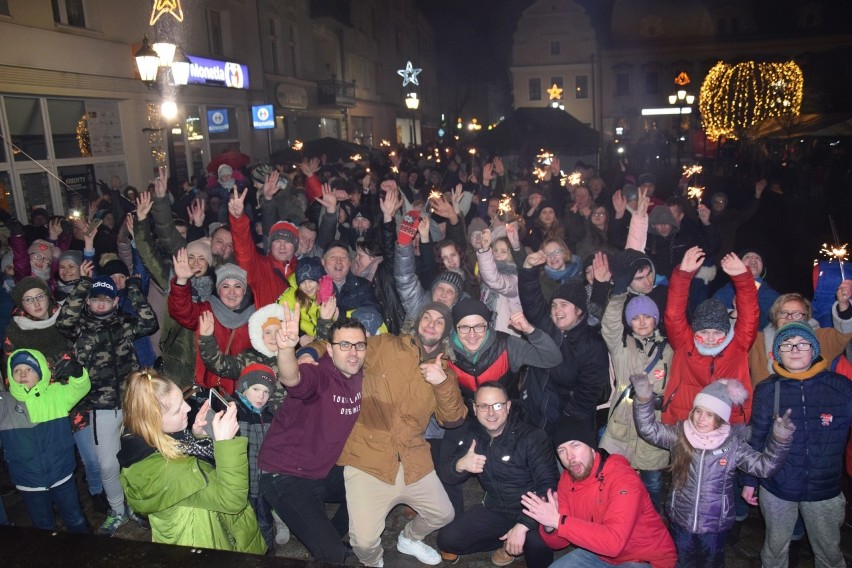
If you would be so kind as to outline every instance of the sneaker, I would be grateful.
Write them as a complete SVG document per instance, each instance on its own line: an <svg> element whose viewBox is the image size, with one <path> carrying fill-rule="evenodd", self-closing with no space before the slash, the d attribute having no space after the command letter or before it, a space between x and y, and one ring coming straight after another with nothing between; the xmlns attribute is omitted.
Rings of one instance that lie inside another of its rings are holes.
<svg viewBox="0 0 852 568"><path fill-rule="evenodd" d="M113 510L111 508L103 524L97 529L96 534L109 536L113 537L119 528L128 522L129 518L127 514L118 514Z"/></svg>
<svg viewBox="0 0 852 568"><path fill-rule="evenodd" d="M506 566L510 564L514 561L515 557L509 554L505 549L506 548L501 547L493 552L491 560L495 566Z"/></svg>
<svg viewBox="0 0 852 568"><path fill-rule="evenodd" d="M135 513L133 510L128 507L127 512L128 518L136 522L138 526L144 529L150 529L150 524L147 518L147 516Z"/></svg>
<svg viewBox="0 0 852 568"><path fill-rule="evenodd" d="M277 545L286 545L289 541L291 537L291 534L289 529L285 523L279 519L275 517L275 535L274 540Z"/></svg>
<svg viewBox="0 0 852 568"><path fill-rule="evenodd" d="M427 545L421 540L415 540L409 539L401 533L398 538L397 549L400 553L411 555L415 557L422 563L429 565L437 565L441 563L441 555L434 549Z"/></svg>
<svg viewBox="0 0 852 568"><path fill-rule="evenodd" d="M440 554L443 562L449 564L454 564L458 563L460 557L458 554L442 551Z"/></svg>

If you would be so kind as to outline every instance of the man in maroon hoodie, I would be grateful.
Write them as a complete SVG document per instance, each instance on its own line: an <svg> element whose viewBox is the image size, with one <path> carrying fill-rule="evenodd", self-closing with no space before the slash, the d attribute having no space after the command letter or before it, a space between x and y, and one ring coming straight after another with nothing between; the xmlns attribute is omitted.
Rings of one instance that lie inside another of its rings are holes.
<svg viewBox="0 0 852 568"><path fill-rule="evenodd" d="M288 396L275 416L262 444L258 458L260 492L277 514L317 560L343 564L346 550L340 538L349 531L342 466L335 465L361 411L362 369L366 354L366 331L358 320L343 317L331 326L325 355L314 364L298 365L295 354L299 336L299 306L293 313L285 309L285 320L277 336L279 381L287 388ZM325 511L325 502L342 503L333 520L329 520Z"/></svg>

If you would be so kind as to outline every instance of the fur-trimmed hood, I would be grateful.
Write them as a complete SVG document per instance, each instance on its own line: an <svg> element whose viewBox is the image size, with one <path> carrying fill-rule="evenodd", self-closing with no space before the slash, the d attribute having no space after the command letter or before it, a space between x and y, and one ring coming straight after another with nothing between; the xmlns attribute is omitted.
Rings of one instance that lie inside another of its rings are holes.
<svg viewBox="0 0 852 568"><path fill-rule="evenodd" d="M262 325L271 318L277 319L283 322L285 317L285 308L279 304L275 303L264 306L256 311L249 319L248 326L249 337L253 348L262 354L268 357L276 356L276 352L271 351L263 342L263 332Z"/></svg>

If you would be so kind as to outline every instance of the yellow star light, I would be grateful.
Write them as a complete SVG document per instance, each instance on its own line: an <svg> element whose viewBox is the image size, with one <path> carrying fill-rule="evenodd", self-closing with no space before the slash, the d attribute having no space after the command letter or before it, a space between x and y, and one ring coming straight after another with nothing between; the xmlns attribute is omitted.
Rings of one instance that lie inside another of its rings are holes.
<svg viewBox="0 0 852 568"><path fill-rule="evenodd" d="M549 94L550 100L560 100L562 97L563 89L559 87L555 82L550 89L545 90Z"/></svg>
<svg viewBox="0 0 852 568"><path fill-rule="evenodd" d="M184 17L181 5L180 0L154 0L151 17L149 25L153 26L161 16L168 13L175 17L178 22L183 22Z"/></svg>

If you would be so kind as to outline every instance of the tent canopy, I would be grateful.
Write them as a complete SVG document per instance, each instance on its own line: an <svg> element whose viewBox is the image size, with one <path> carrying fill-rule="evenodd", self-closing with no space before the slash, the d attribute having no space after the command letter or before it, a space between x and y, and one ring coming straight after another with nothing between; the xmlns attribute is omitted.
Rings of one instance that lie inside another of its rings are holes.
<svg viewBox="0 0 852 568"><path fill-rule="evenodd" d="M581 122L565 111L548 107L544 108L518 108L496 127L477 136L477 144L495 154L508 154L512 153L533 154L541 149L553 152L576 155L593 154L598 152L600 140L599 133Z"/></svg>
<svg viewBox="0 0 852 568"><path fill-rule="evenodd" d="M808 137L829 137L852 136L852 115L846 114L803 114L793 117L780 118L774 117L766 120L759 124L747 129L747 136L751 138L785 138Z"/></svg>

